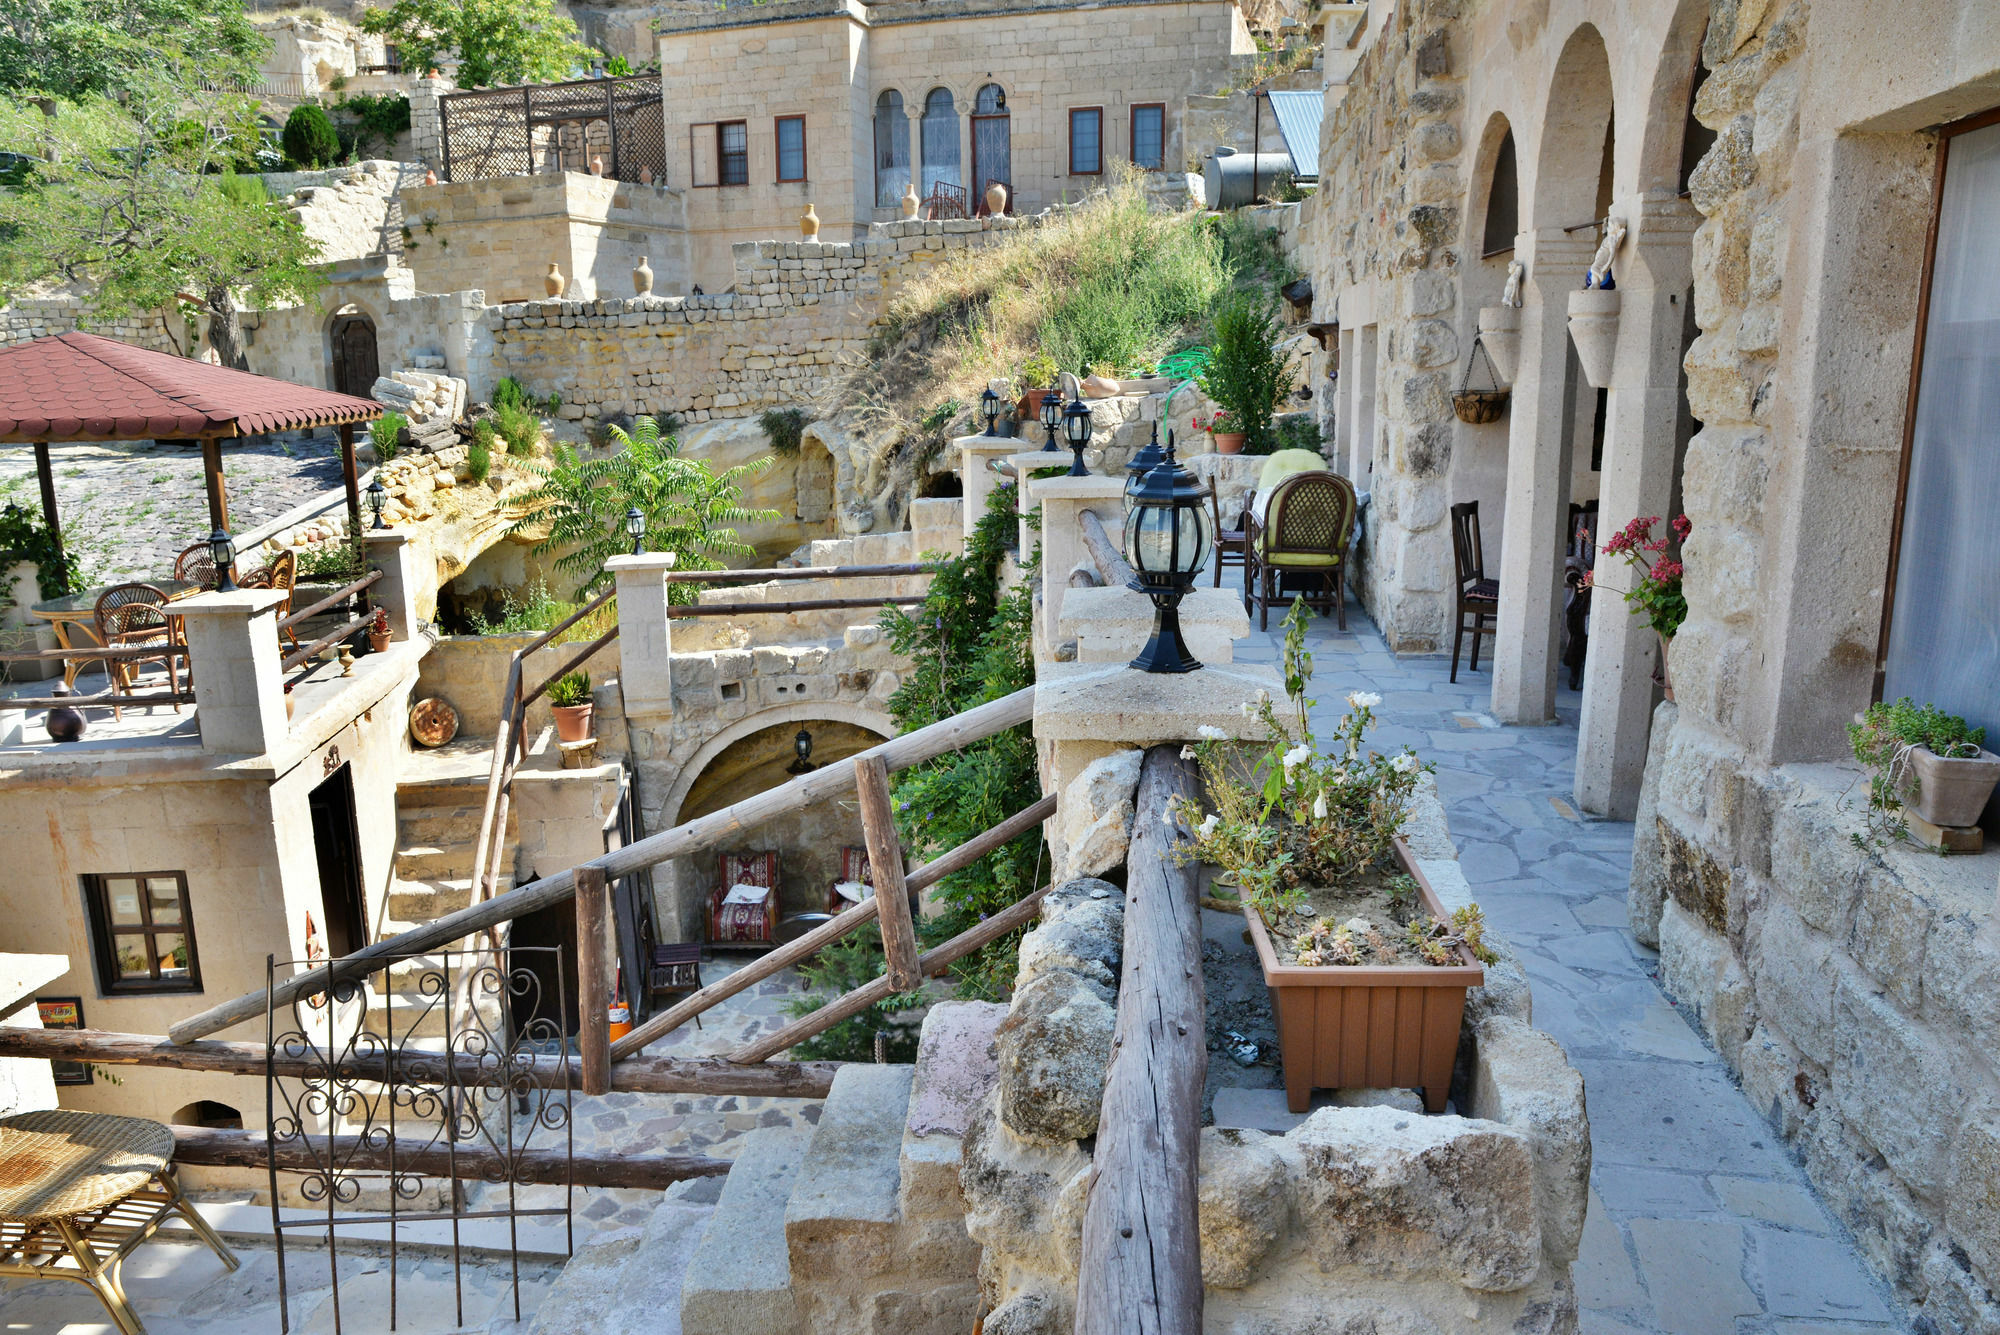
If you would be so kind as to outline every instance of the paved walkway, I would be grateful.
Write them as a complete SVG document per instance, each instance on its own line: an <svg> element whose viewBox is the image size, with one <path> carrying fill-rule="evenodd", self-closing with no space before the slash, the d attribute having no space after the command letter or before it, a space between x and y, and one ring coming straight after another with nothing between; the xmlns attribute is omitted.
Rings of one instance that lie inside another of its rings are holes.
<svg viewBox="0 0 2000 1335"><path fill-rule="evenodd" d="M1461 668L1457 685L1448 682L1448 656L1396 657L1357 605L1344 635L1325 619L1313 622L1315 731L1328 733L1353 689L1382 693L1374 742L1384 748L1409 744L1432 762L1465 872L1489 920L1509 938L1532 980L1535 1024L1560 1039L1585 1078L1593 1141L1593 1188L1581 1255L1574 1269L1585 1335L1851 1335L1908 1329L1843 1230L1820 1205L1790 1152L1735 1085L1725 1065L1658 989L1658 956L1629 934L1625 904L1633 829L1629 823L1581 820L1571 804L1579 696L1563 692L1555 726L1503 729L1487 713L1492 675ZM1274 614L1271 631L1238 645L1240 660L1277 663L1283 639Z"/></svg>

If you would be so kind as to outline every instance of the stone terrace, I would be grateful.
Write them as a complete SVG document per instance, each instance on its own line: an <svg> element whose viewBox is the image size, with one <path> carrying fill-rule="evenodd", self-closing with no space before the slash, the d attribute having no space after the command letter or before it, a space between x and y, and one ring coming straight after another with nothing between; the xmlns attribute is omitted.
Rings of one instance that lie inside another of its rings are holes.
<svg viewBox="0 0 2000 1335"><path fill-rule="evenodd" d="M1658 988L1659 954L1635 943L1625 923L1633 825L1580 820L1570 801L1579 696L1561 693L1556 726L1500 728L1486 711L1491 675L1463 670L1451 685L1446 656L1394 656L1363 611L1351 606L1348 634L1319 618L1313 624L1315 731L1328 733L1352 690L1382 694L1372 741L1383 749L1408 744L1432 761L1464 871L1490 922L1512 943L1534 986L1536 1026L1558 1037L1585 1078L1594 1156L1589 1214L1574 1275L1584 1335L1850 1335L1907 1330L1841 1226L1822 1208L1790 1152L1732 1080L1728 1068ZM1277 663L1283 634L1275 627L1236 644L1237 661Z"/></svg>

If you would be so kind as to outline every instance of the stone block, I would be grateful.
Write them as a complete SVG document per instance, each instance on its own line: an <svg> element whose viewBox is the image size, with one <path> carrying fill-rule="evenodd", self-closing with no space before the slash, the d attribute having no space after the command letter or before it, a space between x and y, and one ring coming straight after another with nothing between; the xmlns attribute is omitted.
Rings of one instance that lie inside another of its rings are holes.
<svg viewBox="0 0 2000 1335"><path fill-rule="evenodd" d="M1665 906L1659 933L1662 985L1683 1007L1690 1007L1710 1039L1733 1068L1755 1021L1755 1006L1749 979L1726 938L1707 929L1672 901Z"/></svg>
<svg viewBox="0 0 2000 1335"><path fill-rule="evenodd" d="M1589 1187L1591 1147L1582 1078L1554 1038L1513 1017L1494 1016L1479 1024L1469 1110L1473 1116L1511 1127L1527 1136L1534 1153L1535 1201L1544 1249L1558 1267L1575 1258L1582 1238Z"/></svg>
<svg viewBox="0 0 2000 1335"><path fill-rule="evenodd" d="M1848 950L1858 964L1907 1010L1914 1011L1920 1003L1923 988L1925 944L1935 916L1929 904L1904 882L1895 867L1870 863L1863 867Z"/></svg>
<svg viewBox="0 0 2000 1335"><path fill-rule="evenodd" d="M1127 748L1094 761L1065 786L1056 819L1061 862L1055 873L1061 879L1093 876L1123 864L1131 836L1135 799L1145 752Z"/></svg>
<svg viewBox="0 0 2000 1335"><path fill-rule="evenodd" d="M997 1090L970 1126L963 1143L964 1160L959 1184L967 1206L966 1227L970 1236L986 1248L990 1257L1005 1257L1008 1264L1054 1275L1073 1268L1080 1249L1082 1213L1069 1198L1082 1196L1081 1186L1089 1180L1092 1161L1070 1141L1047 1145L1025 1141L1010 1132L998 1112Z"/></svg>
<svg viewBox="0 0 2000 1335"><path fill-rule="evenodd" d="M784 1228L786 1203L803 1160L807 1137L799 1129L777 1127L750 1132L725 1184L713 1218L697 1249L681 1295L680 1318L683 1335L787 1335L798 1328L799 1315L794 1301Z"/></svg>
<svg viewBox="0 0 2000 1335"><path fill-rule="evenodd" d="M1944 1187L1948 1154L1959 1117L1971 1093L1959 1043L1921 1027L1848 971L1839 971L1834 984L1834 1059L1829 1065L1834 1094L1843 1118L1881 1154L1896 1174L1915 1194L1929 1196Z"/></svg>
<svg viewBox="0 0 2000 1335"><path fill-rule="evenodd" d="M963 1136L997 1081L998 1067L992 1040L1008 1009L1002 1004L977 1002L944 1002L932 1008L922 1026L901 1150L899 1206L904 1219L949 1218L962 1233L964 1206L959 1187Z"/></svg>
<svg viewBox="0 0 2000 1335"><path fill-rule="evenodd" d="M1040 975L1017 990L1007 1018L999 1027L995 1041L999 1070L999 1104L1002 1121L1015 1136L1032 1143L1053 1144L1084 1139L1095 1134L1112 1045L1116 1014L1099 987L1068 971L1055 970Z"/></svg>
<svg viewBox="0 0 2000 1335"><path fill-rule="evenodd" d="M1202 1276L1205 1284L1222 1288L1243 1288L1252 1283L1264 1259L1283 1243L1291 1228L1293 1168L1287 1159L1285 1142L1260 1132L1210 1127L1200 1132L1198 1202Z"/></svg>

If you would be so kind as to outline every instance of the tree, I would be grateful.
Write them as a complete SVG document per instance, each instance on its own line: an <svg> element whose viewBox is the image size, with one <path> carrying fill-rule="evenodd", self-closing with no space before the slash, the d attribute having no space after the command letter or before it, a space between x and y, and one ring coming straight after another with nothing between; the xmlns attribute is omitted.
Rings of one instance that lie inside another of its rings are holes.
<svg viewBox="0 0 2000 1335"><path fill-rule="evenodd" d="M250 80L268 43L243 13L242 0L0 0L0 93L42 93L74 101L128 86L135 74L154 68L162 54L203 63L215 79Z"/></svg>
<svg viewBox="0 0 2000 1335"><path fill-rule="evenodd" d="M333 161L339 154L339 140L332 123L325 111L315 104L305 103L294 108L287 120L282 132L282 142L286 155L300 165L309 168L322 167Z"/></svg>
<svg viewBox="0 0 2000 1335"><path fill-rule="evenodd" d="M384 36L398 47L405 65L426 71L438 67L448 55L457 58L456 83L466 88L554 81L569 78L589 67L595 53L581 42L575 22L554 12L554 0L396 0L387 8L364 11L361 21L364 31Z"/></svg>
<svg viewBox="0 0 2000 1335"><path fill-rule="evenodd" d="M54 280L87 287L99 316L158 310L185 302L210 316L210 341L226 366L245 367L237 302L242 295L259 304L307 299L325 280L311 265L319 249L285 207L228 182L223 170L240 161L258 140L255 102L232 93L205 90L188 68L158 54L151 65L131 72L122 104L99 94L47 107L0 96L0 140L35 158L15 189L0 191L0 300L30 284Z"/></svg>
<svg viewBox="0 0 2000 1335"><path fill-rule="evenodd" d="M542 476L541 484L520 499L514 533L546 525L547 533L532 549L537 556L557 552L556 568L579 577L579 587L589 589L607 581L606 561L631 549L625 525L628 508L636 506L646 518L645 542L650 551L675 553L679 570L719 569L722 556L750 556L755 549L737 539L733 525L778 520L777 511L748 509L740 505L743 481L767 469L774 461L770 456L716 473L705 460L682 457L678 437L663 432L652 416L639 416L631 433L613 425L608 432L621 450L603 459L587 459L568 443L556 443L550 463L529 465ZM679 584L674 589L692 600L694 590Z"/></svg>

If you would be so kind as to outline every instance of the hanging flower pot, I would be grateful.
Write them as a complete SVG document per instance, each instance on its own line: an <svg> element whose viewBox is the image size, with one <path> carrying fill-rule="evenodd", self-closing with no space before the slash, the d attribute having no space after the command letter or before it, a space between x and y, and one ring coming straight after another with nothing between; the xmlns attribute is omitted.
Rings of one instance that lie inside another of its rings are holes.
<svg viewBox="0 0 2000 1335"><path fill-rule="evenodd" d="M1499 373L1485 348L1483 334L1476 337L1457 391L1453 395L1453 409L1459 420L1469 424L1487 424L1498 420L1506 409L1511 391L1501 387ZM1491 387L1485 389L1475 389L1470 384L1475 363L1485 363L1486 375Z"/></svg>
<svg viewBox="0 0 2000 1335"><path fill-rule="evenodd" d="M1617 339L1622 293L1616 289L1584 289L1569 293L1568 312L1569 329L1586 382L1591 388L1602 389L1610 387Z"/></svg>
<svg viewBox="0 0 2000 1335"><path fill-rule="evenodd" d="M1502 304L1480 308L1478 315L1478 339L1484 346L1501 383L1511 387L1518 370L1521 339L1521 308Z"/></svg>

